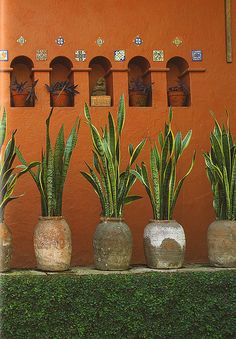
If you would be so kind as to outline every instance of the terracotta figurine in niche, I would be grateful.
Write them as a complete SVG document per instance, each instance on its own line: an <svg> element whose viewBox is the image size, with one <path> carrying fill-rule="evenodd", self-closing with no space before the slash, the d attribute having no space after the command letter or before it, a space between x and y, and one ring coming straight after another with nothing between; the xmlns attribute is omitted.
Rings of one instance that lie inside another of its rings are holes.
<svg viewBox="0 0 236 339"><path fill-rule="evenodd" d="M104 77L100 77L97 81L95 86L94 87L92 91L92 96L99 96L106 95L106 82Z"/></svg>

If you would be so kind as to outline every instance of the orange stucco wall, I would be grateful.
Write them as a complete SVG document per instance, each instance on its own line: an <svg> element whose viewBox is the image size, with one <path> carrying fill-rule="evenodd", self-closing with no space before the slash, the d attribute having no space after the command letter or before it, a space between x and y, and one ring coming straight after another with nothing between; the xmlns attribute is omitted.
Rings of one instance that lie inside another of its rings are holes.
<svg viewBox="0 0 236 339"><path fill-rule="evenodd" d="M122 145L124 165L128 158L127 143L137 143L143 137L155 139L167 116L166 72L159 70L165 68L168 60L176 55L182 57L188 62L190 69L206 69L190 72L191 98L191 107L175 107L173 127L186 133L188 129L193 129L193 138L179 169L180 174L184 173L190 161L193 150L198 150L195 167L191 175L186 181L175 210L175 217L184 227L187 239L186 261L191 262L207 262L206 234L208 225L214 218L210 186L205 174L202 152L209 149L209 134L213 125L209 110L215 111L219 120L223 120L226 107L231 113L232 129L236 136L236 105L235 98L236 76L236 55L233 54L233 63L226 63L225 50L224 0L164 0L160 1L122 0L105 0L101 1L89 0L43 0L39 1L25 0L1 0L1 40L0 49L7 49L9 53L9 61L0 63L1 68L7 70L1 73L1 104L7 108L9 132L17 127L17 142L28 161L39 159L44 139L44 124L49 111L49 97L44 85L49 82L49 64L57 56L64 56L70 59L77 71L74 74L74 81L79 84L80 95L76 96L74 107L56 108L52 123L52 135L56 136L59 126L64 122L68 133L78 113L82 119L78 144L73 156L64 194L64 215L71 227L73 238L73 252L72 265L84 265L92 262L92 236L99 219L100 207L97 197L90 186L80 175L80 170L85 170L84 161L91 162L91 146L88 128L84 122L83 107L85 101L89 102L89 73L85 70L93 57L103 56L110 60L113 70L113 98L114 106L109 110L116 113L119 96L124 92L126 99L127 113ZM14 255L12 265L16 267L33 267L35 263L32 240L34 227L40 214L40 202L39 195L30 176L26 175L17 185L17 193L25 192L25 196L11 203L6 210L6 221L12 230L14 241ZM35 107L10 107L9 96L10 66L12 59L21 55L29 57L33 62L35 70L35 79L39 79L36 91L38 98ZM153 85L153 106L144 108L128 107L127 69L129 60L136 56L143 56L150 62ZM125 211L125 218L132 231L134 243L132 263L144 263L142 240L143 230L151 216L151 208L143 188L138 182L132 190L145 197L141 200L128 206ZM98 127L105 123L109 108L91 108L93 121ZM236 48L236 2L232 0L232 26L233 52ZM116 49L126 49L126 62L114 62L113 53ZM166 59L162 62L152 62L152 51L156 49L164 50ZM35 54L37 49L48 49L48 61L36 61ZM77 62L74 57L74 52L79 49L87 50L87 61ZM191 61L191 50L203 50L203 62L195 62ZM145 42L137 47L132 41L139 34ZM65 44L59 47L54 40L61 35L65 38ZM176 36L182 39L183 44L177 47L171 42ZM15 41L22 35L27 40L23 47ZM148 142L141 157L148 162ZM100 48L95 42L99 36L104 39L104 43Z"/></svg>

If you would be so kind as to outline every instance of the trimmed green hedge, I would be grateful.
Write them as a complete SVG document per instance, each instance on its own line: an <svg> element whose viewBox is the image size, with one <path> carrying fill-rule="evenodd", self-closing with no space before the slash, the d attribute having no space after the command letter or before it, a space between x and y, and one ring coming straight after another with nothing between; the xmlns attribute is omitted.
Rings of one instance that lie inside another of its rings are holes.
<svg viewBox="0 0 236 339"><path fill-rule="evenodd" d="M60 274L44 276L26 275L1 275L1 299L2 303L1 312L2 333L0 337L5 339L26 339L45 338L50 339L97 338L101 339L110 338L179 338L211 338L236 338L236 271L220 271L216 272L197 272L163 273L159 272L136 274L86 275Z"/></svg>

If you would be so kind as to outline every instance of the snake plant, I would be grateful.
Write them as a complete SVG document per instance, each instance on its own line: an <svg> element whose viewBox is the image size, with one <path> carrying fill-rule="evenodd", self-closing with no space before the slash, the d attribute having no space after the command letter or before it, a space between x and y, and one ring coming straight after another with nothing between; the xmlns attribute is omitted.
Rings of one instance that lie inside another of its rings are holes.
<svg viewBox="0 0 236 339"><path fill-rule="evenodd" d="M77 118L66 142L64 140L64 125L61 126L56 141L54 149L51 144L50 131L50 122L53 111L53 107L46 121L46 140L45 153L43 150L42 155L41 162L39 162L37 171L29 170L29 172L35 182L41 197L41 204L42 216L62 216L62 200L64 185L71 157L78 138L79 122ZM18 148L17 150L17 154L23 165L27 166L27 163Z"/></svg>
<svg viewBox="0 0 236 339"><path fill-rule="evenodd" d="M2 118L0 124L0 222L3 222L4 218L4 214L5 208L9 202L21 196L13 196L14 191L16 183L18 178L29 170L38 163L31 163L27 166L16 166L22 169L21 171L17 172L13 166L14 161L16 156L16 152L15 137L16 130L12 132L11 137L7 143L5 149L3 149L4 141L5 143L7 124L7 116L6 111L4 108Z"/></svg>
<svg viewBox="0 0 236 339"><path fill-rule="evenodd" d="M186 174L177 182L177 165L178 161L189 144L192 133L191 129L183 139L182 134L178 131L174 136L171 125L173 113L172 112L172 108L169 109L169 121L165 123L164 132L159 132L158 139L159 147L154 143L150 150L150 176L148 173L148 169L144 162L142 162L141 166L136 165L136 170L132 170L132 172L141 182L144 185L152 206L153 214L153 218L156 220L171 220L174 208L180 191L184 181L191 171L195 161L195 150L192 159L191 164Z"/></svg>
<svg viewBox="0 0 236 339"><path fill-rule="evenodd" d="M220 126L213 112L212 113L215 125L210 137L211 147L210 151L203 154L204 156L207 174L209 181L210 181L213 194L213 207L214 207L217 219L236 220L236 147L230 129L230 125L228 113L227 114L227 129L224 125Z"/></svg>
<svg viewBox="0 0 236 339"><path fill-rule="evenodd" d="M90 128L91 135L93 146L93 165L92 167L87 164L88 172L80 172L89 182L92 185L100 200L102 210L101 215L105 217L122 217L123 213L124 205L128 204L140 198L140 196L134 195L129 195L130 190L136 181L135 175L131 173L131 168L144 146L146 140L144 139L134 148L132 144L128 146L130 157L129 162L124 171L121 171L121 152L120 150L121 136L125 120L125 115L124 96L121 96L119 103L117 124L115 124L114 119L111 113L108 114L108 128L106 125L101 134L92 123L91 117L87 103L84 109L85 117Z"/></svg>

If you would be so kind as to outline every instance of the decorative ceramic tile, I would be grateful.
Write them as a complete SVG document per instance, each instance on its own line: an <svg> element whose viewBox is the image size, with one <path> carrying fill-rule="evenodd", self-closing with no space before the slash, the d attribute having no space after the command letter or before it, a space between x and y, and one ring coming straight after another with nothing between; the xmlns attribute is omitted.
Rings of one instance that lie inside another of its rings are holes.
<svg viewBox="0 0 236 339"><path fill-rule="evenodd" d="M98 37L96 41L96 44L100 47L104 44L104 40L100 37Z"/></svg>
<svg viewBox="0 0 236 339"><path fill-rule="evenodd" d="M63 37L61 36L60 36L54 41L60 46L64 45L65 41Z"/></svg>
<svg viewBox="0 0 236 339"><path fill-rule="evenodd" d="M75 59L78 61L82 61L82 62L86 60L86 51L82 50L77 50L75 53Z"/></svg>
<svg viewBox="0 0 236 339"><path fill-rule="evenodd" d="M0 50L0 61L8 61L8 50Z"/></svg>
<svg viewBox="0 0 236 339"><path fill-rule="evenodd" d="M46 61L47 59L47 50L41 49L39 50L37 50L36 53L36 60L41 61Z"/></svg>
<svg viewBox="0 0 236 339"><path fill-rule="evenodd" d="M25 44L26 40L23 36L21 36L16 40L21 46Z"/></svg>
<svg viewBox="0 0 236 339"><path fill-rule="evenodd" d="M202 61L202 56L203 58L202 54L202 50L192 50L192 61Z"/></svg>
<svg viewBox="0 0 236 339"><path fill-rule="evenodd" d="M125 61L125 50L118 50L114 51L114 60L117 61Z"/></svg>
<svg viewBox="0 0 236 339"><path fill-rule="evenodd" d="M153 50L153 61L158 61L156 62L164 61L164 51L162 50Z"/></svg>
<svg viewBox="0 0 236 339"><path fill-rule="evenodd" d="M143 42L142 38L138 35L139 36L136 36L134 40L133 39L134 44L139 45L141 45Z"/></svg>
<svg viewBox="0 0 236 339"><path fill-rule="evenodd" d="M176 47L179 47L183 42L180 38L176 37L172 42Z"/></svg>

